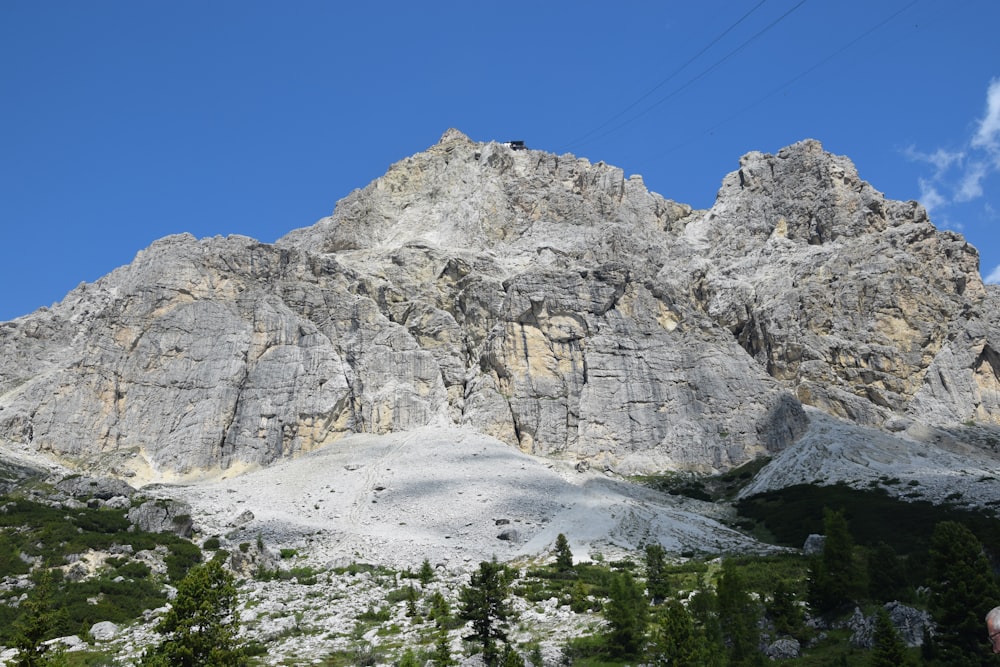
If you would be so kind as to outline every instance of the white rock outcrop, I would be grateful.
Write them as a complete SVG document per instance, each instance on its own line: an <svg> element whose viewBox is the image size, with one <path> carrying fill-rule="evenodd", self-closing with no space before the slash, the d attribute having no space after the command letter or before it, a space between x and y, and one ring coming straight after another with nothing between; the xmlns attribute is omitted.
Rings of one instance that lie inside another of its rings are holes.
<svg viewBox="0 0 1000 667"><path fill-rule="evenodd" d="M386 434L431 425L457 425L495 437L528 453L560 457L626 473L677 469L707 471L729 468L757 455L782 453L809 428L803 403L862 426L897 431L976 424L974 447L988 448L1000 423L1000 295L978 277L976 251L957 234L937 231L917 203L890 202L859 177L851 163L806 140L772 155L749 153L723 182L713 209L698 212L648 191L641 180L606 164L472 140L449 130L436 146L393 165L384 176L341 201L332 216L268 245L243 237L202 239L182 234L157 241L127 266L70 293L60 304L0 325L0 439L123 477L134 485L226 471L228 475L330 445L350 433Z"/></svg>

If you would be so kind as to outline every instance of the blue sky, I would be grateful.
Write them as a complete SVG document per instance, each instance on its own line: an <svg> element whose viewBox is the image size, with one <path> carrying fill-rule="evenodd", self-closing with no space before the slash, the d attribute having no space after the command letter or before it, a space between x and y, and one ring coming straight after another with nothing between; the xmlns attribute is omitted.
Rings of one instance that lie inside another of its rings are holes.
<svg viewBox="0 0 1000 667"><path fill-rule="evenodd" d="M602 160L643 176L650 190L699 208L710 206L722 178L748 150L771 152L808 136L854 161L864 179L893 199L921 199L938 227L959 231L981 251L983 276L1000 282L1000 4L994 0L838 0L722 0L638 2L384 2L378 3L221 1L115 2L5 0L0 6L0 321L57 301L82 281L94 281L161 236L185 231L201 237L238 232L267 242L330 213L337 200L383 174L390 164L431 145L451 126L480 141L522 139L532 148Z"/></svg>

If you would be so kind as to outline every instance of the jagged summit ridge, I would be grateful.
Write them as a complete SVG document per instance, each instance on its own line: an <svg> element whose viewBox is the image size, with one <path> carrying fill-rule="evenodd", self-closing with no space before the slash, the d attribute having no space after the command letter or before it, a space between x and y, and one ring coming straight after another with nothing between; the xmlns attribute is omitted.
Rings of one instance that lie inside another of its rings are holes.
<svg viewBox="0 0 1000 667"><path fill-rule="evenodd" d="M252 466L332 444L348 432L386 433L441 423L474 429L534 454L580 459L622 471L725 468L792 445L809 427L803 403L864 425L901 430L968 421L998 424L996 294L979 281L975 251L957 235L935 230L919 205L889 201L860 179L848 159L830 155L815 141L800 142L773 155L750 153L724 181L713 209L697 212L648 191L641 180L603 163L473 140L450 129L435 146L392 165L385 175L340 201L332 216L268 245L243 237L204 239L170 236L140 253L133 263L71 293L59 306L4 324L0 332L0 439L151 480L212 469Z"/></svg>
<svg viewBox="0 0 1000 667"><path fill-rule="evenodd" d="M569 155L560 156L535 150L517 151L496 142L477 144L455 130L448 130L437 145L392 165L386 174L341 201L333 215L308 228L294 230L277 243L327 253L361 249L384 250L413 244L451 250L492 251L499 257L519 264L536 259L543 250L593 262L610 253L606 247L609 226L623 225L632 227L631 233L658 233L677 219L690 213L691 208L668 201L646 190L640 177L625 178L621 169Z"/></svg>

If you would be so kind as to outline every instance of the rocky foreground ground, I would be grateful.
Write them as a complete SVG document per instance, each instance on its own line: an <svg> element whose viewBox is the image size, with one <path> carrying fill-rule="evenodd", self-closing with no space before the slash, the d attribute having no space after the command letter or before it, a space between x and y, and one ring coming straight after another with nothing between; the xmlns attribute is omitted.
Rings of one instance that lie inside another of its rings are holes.
<svg viewBox="0 0 1000 667"><path fill-rule="evenodd" d="M725 525L732 517L729 507L661 493L605 470L595 470L563 460L529 456L499 441L468 430L428 427L383 437L358 433L323 449L256 470L245 470L142 488L140 495L179 501L194 523L194 539L203 544L214 538L233 555L232 567L241 577L240 619L244 638L266 644L271 665L287 661L304 664L365 646L388 660L404 646L428 645L437 630L426 614L431 596L438 591L455 609L458 592L481 561L494 557L527 568L550 560L557 534L567 535L576 560L614 560L633 555L647 543L660 543L675 557L775 550ZM989 507L1000 495L994 455L986 442L977 451L949 440L946 432L932 433L922 442L870 431L811 410L809 433L766 465L743 491L747 494L799 482L842 481L863 488L880 480L900 496ZM515 631L519 642L537 642L555 659L565 639L594 631L604 622L599 614L571 612L564 599L532 601L516 598L520 621ZM126 627L97 629L90 645L126 659L156 640L152 628L162 610L150 610L144 621ZM414 585L418 614L413 617L399 591ZM433 566L434 580L425 584L413 577L425 559ZM253 573L262 566L295 574L263 581ZM463 653L460 628L450 634L456 655ZM58 476L60 468L48 462L48 474ZM33 454L32 465L45 463Z"/></svg>

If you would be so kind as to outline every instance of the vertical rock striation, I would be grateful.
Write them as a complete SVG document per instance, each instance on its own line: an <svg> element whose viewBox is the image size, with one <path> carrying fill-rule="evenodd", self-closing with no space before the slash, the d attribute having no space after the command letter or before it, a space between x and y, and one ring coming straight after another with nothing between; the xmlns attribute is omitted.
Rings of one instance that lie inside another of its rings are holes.
<svg viewBox="0 0 1000 667"><path fill-rule="evenodd" d="M268 245L241 236L200 240L184 234L157 241L128 265L72 292L58 306L0 325L0 438L147 480L257 464L328 445L349 432L387 433L435 423L465 425L539 455L579 458L625 472L726 468L792 444L808 426L802 402L866 425L901 428L911 424L997 423L1000 360L995 290L979 280L976 252L959 235L936 231L917 204L889 201L859 178L851 163L808 140L771 155L749 153L724 181L713 209L697 212L647 191L641 179L599 162L473 141L450 129L437 145L392 166L384 176L340 201L333 215Z"/></svg>

